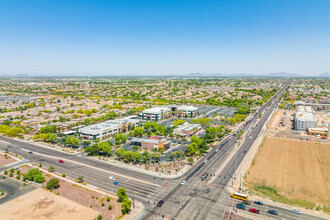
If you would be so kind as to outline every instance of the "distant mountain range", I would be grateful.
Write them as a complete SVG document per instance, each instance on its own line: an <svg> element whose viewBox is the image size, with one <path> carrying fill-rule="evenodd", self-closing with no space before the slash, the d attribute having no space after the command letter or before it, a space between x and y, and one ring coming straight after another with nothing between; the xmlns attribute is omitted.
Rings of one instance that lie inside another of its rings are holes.
<svg viewBox="0 0 330 220"><path fill-rule="evenodd" d="M217 73L207 74L197 73L193 73L182 75L180 76L195 77L265 77L284 78L293 78L312 77L322 77L322 78L326 77L330 77L330 73L323 73L318 75L310 76L302 75L293 73L279 72L275 72L277 73L259 74L251 74L239 73L231 74Z"/></svg>

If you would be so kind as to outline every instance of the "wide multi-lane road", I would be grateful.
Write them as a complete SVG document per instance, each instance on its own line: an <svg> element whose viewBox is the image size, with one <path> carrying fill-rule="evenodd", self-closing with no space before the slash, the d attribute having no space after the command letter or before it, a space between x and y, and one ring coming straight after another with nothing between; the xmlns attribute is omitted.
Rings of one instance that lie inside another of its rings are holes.
<svg viewBox="0 0 330 220"><path fill-rule="evenodd" d="M138 199L142 199L146 197L164 182L165 180L161 178L152 176L147 174L123 168L84 157L81 154L77 155L72 155L59 151L43 147L32 143L28 143L18 140L0 136L0 148L5 149L9 142L13 147L8 150L19 155L32 162L40 164L41 162L44 167L48 167L51 165L55 166L56 171L63 174L63 173L70 177L75 178L79 176L83 176L85 182L107 190L116 192L118 188L122 186L125 187L130 195ZM113 182L109 180L109 176L114 176L121 185L119 186L114 185ZM59 163L59 159L64 160L64 163ZM32 151L32 154L28 153Z"/></svg>

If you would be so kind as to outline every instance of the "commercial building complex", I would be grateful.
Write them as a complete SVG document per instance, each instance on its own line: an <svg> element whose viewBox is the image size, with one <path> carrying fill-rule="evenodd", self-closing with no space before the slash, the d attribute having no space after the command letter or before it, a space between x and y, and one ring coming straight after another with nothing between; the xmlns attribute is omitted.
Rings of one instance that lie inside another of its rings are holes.
<svg viewBox="0 0 330 220"><path fill-rule="evenodd" d="M198 108L193 106L185 106L187 105L179 106L175 105L171 105L169 106L160 106L144 110L142 113L142 120L158 121L166 118L175 117L181 118L192 117L196 117Z"/></svg>
<svg viewBox="0 0 330 220"><path fill-rule="evenodd" d="M152 137L150 138L135 138L130 141L131 144L134 145L139 146L142 148L148 149L151 150L155 148L159 149L160 148L166 148L166 149L170 147L171 143L171 142L164 138L158 138Z"/></svg>
<svg viewBox="0 0 330 220"><path fill-rule="evenodd" d="M187 137L191 136L201 129L201 125L197 124L191 124L187 122L182 125L180 125L172 131L174 135L187 136Z"/></svg>
<svg viewBox="0 0 330 220"><path fill-rule="evenodd" d="M120 119L110 120L100 123L84 127L79 129L78 131L79 137L81 137L86 140L93 140L98 139L102 140L107 139L114 135L114 134L123 133L133 129L134 127L139 125L139 119L136 119L134 115L129 117L122 118Z"/></svg>
<svg viewBox="0 0 330 220"><path fill-rule="evenodd" d="M317 125L317 119L312 108L309 106L298 106L296 110L295 119L295 129L298 130L306 130L309 128L315 128Z"/></svg>

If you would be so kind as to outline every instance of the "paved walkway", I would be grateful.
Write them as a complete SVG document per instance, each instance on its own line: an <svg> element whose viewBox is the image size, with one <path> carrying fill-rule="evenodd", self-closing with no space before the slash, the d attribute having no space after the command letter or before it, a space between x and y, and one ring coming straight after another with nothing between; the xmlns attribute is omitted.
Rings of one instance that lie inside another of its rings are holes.
<svg viewBox="0 0 330 220"><path fill-rule="evenodd" d="M13 167L16 167L27 163L30 162L30 161L26 159L22 159L24 160L21 160L14 162L10 164L5 165L1 167L0 168L0 172L4 172L2 171L9 169Z"/></svg>

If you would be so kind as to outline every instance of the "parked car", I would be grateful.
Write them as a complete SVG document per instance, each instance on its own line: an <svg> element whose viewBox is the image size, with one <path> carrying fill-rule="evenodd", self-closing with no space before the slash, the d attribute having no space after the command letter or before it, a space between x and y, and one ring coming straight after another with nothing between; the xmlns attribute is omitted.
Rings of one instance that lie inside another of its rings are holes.
<svg viewBox="0 0 330 220"><path fill-rule="evenodd" d="M264 204L260 201L255 201L254 204L259 205L263 206L262 205Z"/></svg>
<svg viewBox="0 0 330 220"><path fill-rule="evenodd" d="M246 205L250 205L250 202L248 201L242 201L242 203Z"/></svg>
<svg viewBox="0 0 330 220"><path fill-rule="evenodd" d="M199 167L197 167L196 170L197 171L201 168Z"/></svg>
<svg viewBox="0 0 330 220"><path fill-rule="evenodd" d="M63 163L65 162L61 159L60 158L59 163Z"/></svg>
<svg viewBox="0 0 330 220"><path fill-rule="evenodd" d="M181 185L184 185L186 182L186 180L183 180L181 183Z"/></svg>
<svg viewBox="0 0 330 220"><path fill-rule="evenodd" d="M268 212L269 214L278 215L278 212L274 210L268 210Z"/></svg>
<svg viewBox="0 0 330 220"><path fill-rule="evenodd" d="M205 158L204 163L207 163L208 160L206 159Z"/></svg>
<svg viewBox="0 0 330 220"><path fill-rule="evenodd" d="M295 209L291 211L292 213L297 214L301 214L301 211L297 210L296 211Z"/></svg>
<svg viewBox="0 0 330 220"><path fill-rule="evenodd" d="M321 137L321 139L326 139L326 137Z"/></svg>
<svg viewBox="0 0 330 220"><path fill-rule="evenodd" d="M12 145L9 145L6 147L11 148L12 148Z"/></svg>
<svg viewBox="0 0 330 220"><path fill-rule="evenodd" d="M216 152L218 152L219 151L218 147L215 151Z"/></svg>
<svg viewBox="0 0 330 220"><path fill-rule="evenodd" d="M163 205L164 201L162 200L160 200L157 205L157 207L161 207Z"/></svg>
<svg viewBox="0 0 330 220"><path fill-rule="evenodd" d="M255 213L259 214L259 210L252 208L254 209L249 209L249 212Z"/></svg>
<svg viewBox="0 0 330 220"><path fill-rule="evenodd" d="M115 179L112 175L111 177L110 175L109 180L115 181Z"/></svg>
<svg viewBox="0 0 330 220"><path fill-rule="evenodd" d="M115 181L114 184L115 185L119 186L121 184L119 182Z"/></svg>
<svg viewBox="0 0 330 220"><path fill-rule="evenodd" d="M32 150L31 152L30 150L29 154L33 154Z"/></svg>
<svg viewBox="0 0 330 220"><path fill-rule="evenodd" d="M237 203L236 208L240 209L245 210L245 204L241 203Z"/></svg>

